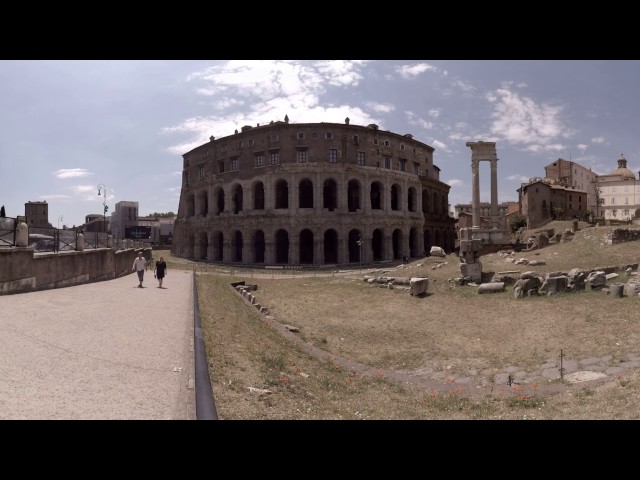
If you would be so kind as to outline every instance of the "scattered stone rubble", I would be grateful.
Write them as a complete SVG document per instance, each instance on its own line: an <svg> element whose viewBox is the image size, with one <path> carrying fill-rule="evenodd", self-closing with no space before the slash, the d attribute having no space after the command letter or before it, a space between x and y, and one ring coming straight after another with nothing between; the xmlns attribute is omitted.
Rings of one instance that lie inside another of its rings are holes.
<svg viewBox="0 0 640 480"><path fill-rule="evenodd" d="M409 292L413 296L425 296L427 293L429 283L429 279L425 277L409 277L377 276L370 276L368 275L363 278L365 282L371 285L376 285L384 288L395 289L402 289Z"/></svg>

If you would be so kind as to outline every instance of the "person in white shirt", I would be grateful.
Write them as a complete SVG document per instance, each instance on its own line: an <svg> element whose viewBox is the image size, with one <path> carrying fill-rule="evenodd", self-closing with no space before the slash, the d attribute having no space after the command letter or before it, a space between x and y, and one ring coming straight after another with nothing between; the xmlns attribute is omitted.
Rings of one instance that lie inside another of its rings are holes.
<svg viewBox="0 0 640 480"><path fill-rule="evenodd" d="M146 260L144 257L142 252L138 252L138 257L134 261L132 268L132 270L137 271L138 278L139 282L138 288L143 288L142 282L143 284L144 273L146 265Z"/></svg>

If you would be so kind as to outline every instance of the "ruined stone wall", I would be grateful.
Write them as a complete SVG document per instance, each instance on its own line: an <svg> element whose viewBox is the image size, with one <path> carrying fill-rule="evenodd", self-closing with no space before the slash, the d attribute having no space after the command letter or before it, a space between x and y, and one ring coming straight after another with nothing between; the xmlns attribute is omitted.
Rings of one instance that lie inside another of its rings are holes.
<svg viewBox="0 0 640 480"><path fill-rule="evenodd" d="M640 240L640 229L614 229L611 233L607 235L606 239L606 243L610 245Z"/></svg>

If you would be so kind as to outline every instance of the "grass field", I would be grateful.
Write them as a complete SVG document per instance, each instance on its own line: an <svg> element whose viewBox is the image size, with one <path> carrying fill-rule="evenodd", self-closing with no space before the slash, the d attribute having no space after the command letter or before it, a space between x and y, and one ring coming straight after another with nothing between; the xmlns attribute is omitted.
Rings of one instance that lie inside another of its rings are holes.
<svg viewBox="0 0 640 480"><path fill-rule="evenodd" d="M512 369L530 373L558 357L561 349L568 360L610 356L612 366L640 354L640 298L614 299L600 291L587 291L515 300L510 287L499 293L479 295L473 286L452 286L449 280L459 275L459 261L453 254L444 258L427 257L404 266L375 270L323 270L282 273L199 264L175 257L161 251L170 268L195 268L210 371L219 416L223 419L588 419L639 418L640 374L635 369L602 382L575 384L541 378L511 386L495 383L495 373ZM640 255L637 242L607 245L608 226L579 230L571 242L554 244L536 251L515 253L514 257L546 261L540 266L515 265L496 253L481 257L485 274L510 270L544 272L617 267L619 276L610 282L623 282L630 278L624 271L628 265L637 265ZM410 296L405 290L374 287L363 281L364 274L430 278L429 294L422 298ZM405 382L426 372L433 376L468 376L487 387L477 389ZM239 280L258 285L256 300L270 309L270 317L262 316L228 285ZM281 333L283 323L299 328L295 343ZM566 229L565 224L551 224L544 228ZM367 368L346 367L339 359Z"/></svg>

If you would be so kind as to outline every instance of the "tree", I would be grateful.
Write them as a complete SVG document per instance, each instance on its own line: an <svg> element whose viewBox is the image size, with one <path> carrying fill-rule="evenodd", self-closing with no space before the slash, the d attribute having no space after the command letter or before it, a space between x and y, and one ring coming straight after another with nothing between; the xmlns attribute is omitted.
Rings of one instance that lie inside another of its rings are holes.
<svg viewBox="0 0 640 480"><path fill-rule="evenodd" d="M515 213L509 216L509 224L511 232L514 233L519 229L523 227L526 227L527 223L526 218L523 214L519 213Z"/></svg>
<svg viewBox="0 0 640 480"><path fill-rule="evenodd" d="M0 209L0 217L6 217L5 210L5 208L3 204L2 207Z"/></svg>
<svg viewBox="0 0 640 480"><path fill-rule="evenodd" d="M171 218L175 216L176 215L172 212L162 213L155 212L150 214L149 213L149 217L163 218Z"/></svg>
<svg viewBox="0 0 640 480"><path fill-rule="evenodd" d="M598 217L600 216L600 205L604 204L604 198L602 198L602 190L600 186L598 181L596 180L593 184L594 195L595 199L596 209L595 216Z"/></svg>

